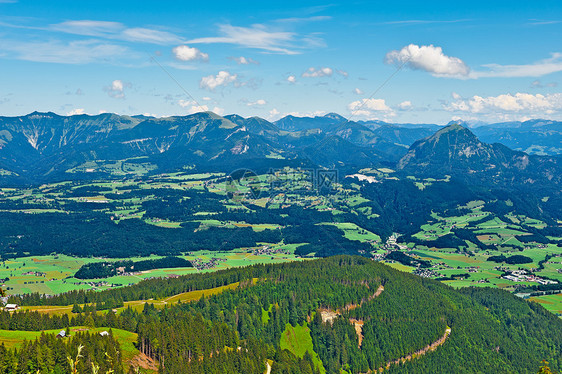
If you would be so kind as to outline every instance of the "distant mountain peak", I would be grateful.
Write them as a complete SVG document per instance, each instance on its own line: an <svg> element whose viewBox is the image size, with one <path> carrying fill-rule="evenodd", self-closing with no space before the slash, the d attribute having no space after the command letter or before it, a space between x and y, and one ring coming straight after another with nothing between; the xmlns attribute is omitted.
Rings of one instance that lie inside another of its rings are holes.
<svg viewBox="0 0 562 374"><path fill-rule="evenodd" d="M329 113L323 116L325 118L333 119L339 121L346 121L346 118L336 113L332 112Z"/></svg>
<svg viewBox="0 0 562 374"><path fill-rule="evenodd" d="M409 173L426 177L442 177L446 174L462 178L477 178L490 180L496 183L535 183L539 180L550 182L553 175L558 174L560 169L559 165L555 160L546 158L541 160L531 157L525 153L514 151L500 144L489 144L481 142L473 132L460 124L456 121L440 129L434 134L413 144L406 155L398 162L398 169L405 170Z"/></svg>

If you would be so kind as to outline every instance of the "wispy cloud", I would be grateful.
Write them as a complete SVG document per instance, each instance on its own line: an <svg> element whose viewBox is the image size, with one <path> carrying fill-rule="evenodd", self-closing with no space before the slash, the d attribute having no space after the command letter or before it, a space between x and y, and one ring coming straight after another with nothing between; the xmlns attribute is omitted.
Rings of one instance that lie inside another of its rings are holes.
<svg viewBox="0 0 562 374"><path fill-rule="evenodd" d="M14 57L21 60L40 62L71 64L98 63L107 63L112 61L119 57L128 56L132 55L131 51L126 47L97 40L91 40L64 42L60 41L34 42L27 42L5 41L0 40L0 48Z"/></svg>
<svg viewBox="0 0 562 374"><path fill-rule="evenodd" d="M86 20L72 20L59 23L48 26L52 30L77 35L101 37L111 36L117 34L126 28L124 25L117 22Z"/></svg>
<svg viewBox="0 0 562 374"><path fill-rule="evenodd" d="M444 20L430 20L415 19L411 20L402 20L382 22L378 24L393 25L410 25L431 24L446 24L459 23L471 21L471 19L466 19Z"/></svg>
<svg viewBox="0 0 562 374"><path fill-rule="evenodd" d="M557 24L562 23L562 20L547 20L531 19L529 23L527 24L532 25L546 25Z"/></svg>
<svg viewBox="0 0 562 374"><path fill-rule="evenodd" d="M121 34L124 40L135 42L140 42L157 44L166 45L178 43L182 43L182 38L170 32L151 29L145 28L129 28L124 30Z"/></svg>
<svg viewBox="0 0 562 374"><path fill-rule="evenodd" d="M332 19L332 17L330 16L312 16L308 17L293 17L280 19L276 20L276 22L283 23L291 23L308 22L327 21Z"/></svg>
<svg viewBox="0 0 562 374"><path fill-rule="evenodd" d="M553 53L550 58L540 60L531 64L513 65L487 64L482 66L488 69L487 71L475 71L470 74L470 78L497 77L503 77L507 78L516 77L539 77L557 72L562 71L562 53Z"/></svg>
<svg viewBox="0 0 562 374"><path fill-rule="evenodd" d="M70 34L100 37L133 42L137 42L166 45L181 43L184 40L179 36L169 32L155 29L140 27L130 28L121 23L117 22L90 20L72 20L50 25L49 29L56 31Z"/></svg>
<svg viewBox="0 0 562 374"><path fill-rule="evenodd" d="M261 24L257 24L247 27L233 26L229 24L219 25L218 36L198 38L186 42L192 44L205 43L209 44L216 43L232 44L248 48L257 49L267 52L291 55L299 54L303 48L309 48L320 44L318 38L314 36L300 37L294 32L279 30L274 30L267 26Z"/></svg>

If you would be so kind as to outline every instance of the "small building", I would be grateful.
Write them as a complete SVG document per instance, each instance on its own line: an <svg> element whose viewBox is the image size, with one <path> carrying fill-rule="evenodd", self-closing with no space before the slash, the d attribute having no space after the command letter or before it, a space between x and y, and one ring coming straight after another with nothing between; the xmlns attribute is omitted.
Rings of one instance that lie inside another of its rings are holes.
<svg viewBox="0 0 562 374"><path fill-rule="evenodd" d="M59 332L56 336L58 338L65 338L66 336L66 332L63 330Z"/></svg>
<svg viewBox="0 0 562 374"><path fill-rule="evenodd" d="M20 307L16 304L6 304L5 308L3 309L6 311L15 311Z"/></svg>
<svg viewBox="0 0 562 374"><path fill-rule="evenodd" d="M106 331L103 331L98 334L101 336L107 336L110 334Z"/></svg>

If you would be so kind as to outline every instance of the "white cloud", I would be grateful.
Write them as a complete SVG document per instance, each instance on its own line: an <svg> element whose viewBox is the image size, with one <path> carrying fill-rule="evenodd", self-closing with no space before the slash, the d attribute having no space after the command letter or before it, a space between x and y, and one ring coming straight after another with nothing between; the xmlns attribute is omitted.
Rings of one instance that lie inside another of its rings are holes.
<svg viewBox="0 0 562 374"><path fill-rule="evenodd" d="M504 94L496 96L482 97L476 95L470 98L466 99L461 98L453 102L442 105L445 110L453 112L464 112L476 114L482 114L511 113L527 114L532 115L552 114L556 112L562 111L562 93L557 93L544 95L540 94L516 93L515 95L509 94Z"/></svg>
<svg viewBox="0 0 562 374"><path fill-rule="evenodd" d="M304 38L298 41L296 33L284 31L271 30L264 25L256 24L249 27L239 27L226 24L219 26L219 32L220 36L197 38L187 42L192 44L199 43L222 43L238 45L243 47L252 48L274 53L287 54L291 55L301 53L296 49L319 45L321 43L312 37Z"/></svg>
<svg viewBox="0 0 562 374"><path fill-rule="evenodd" d="M315 111L303 112L297 111L289 112L284 114L283 116L287 116L302 117L311 117L322 116L326 114L328 112L320 110Z"/></svg>
<svg viewBox="0 0 562 374"><path fill-rule="evenodd" d="M183 108L187 108L185 107L196 105L196 102L191 100L183 100L183 99L178 101L178 105L179 105Z"/></svg>
<svg viewBox="0 0 562 374"><path fill-rule="evenodd" d="M296 83L296 77L293 75L289 75L291 76L287 77L287 80L288 82L293 84Z"/></svg>
<svg viewBox="0 0 562 374"><path fill-rule="evenodd" d="M358 88L356 88L353 90L354 94L359 95L363 95L364 93L363 91Z"/></svg>
<svg viewBox="0 0 562 374"><path fill-rule="evenodd" d="M442 48L431 45L425 46L420 46L413 44L404 47L400 50L394 50L387 53L385 60L386 64L394 64L398 66L405 64L412 69L427 71L435 76L446 77L455 77L460 78L469 76L470 68L460 59L456 57L451 57L444 54Z"/></svg>
<svg viewBox="0 0 562 374"><path fill-rule="evenodd" d="M125 98L125 88L127 88L131 87L131 84L127 82L124 82L120 80L115 80L110 84L112 85L104 87L104 90L110 97L122 99Z"/></svg>
<svg viewBox="0 0 562 374"><path fill-rule="evenodd" d="M188 108L187 110L187 114L193 114L195 113L211 111L215 113L219 115L223 115L224 113L224 109L216 106L211 110L209 108L207 105L198 105L195 101L189 100L179 100L178 103L182 108Z"/></svg>
<svg viewBox="0 0 562 374"><path fill-rule="evenodd" d="M310 67L309 69L302 74L302 77L326 77L332 76L333 72L332 68L326 67L322 67L318 68Z"/></svg>
<svg viewBox="0 0 562 374"><path fill-rule="evenodd" d="M81 115L85 114L85 110L82 108L77 108L67 113L67 116L80 115Z"/></svg>
<svg viewBox="0 0 562 374"><path fill-rule="evenodd" d="M394 50L387 53L385 59L386 64L393 64L399 66L405 65L413 69L426 71L437 77L446 77L462 79L468 79L491 78L500 77L504 78L523 77L538 77L562 71L562 53L552 53L551 57L529 64L516 65L486 64L482 65L482 69L475 70L470 68L466 63L459 58L445 55L441 47L431 45L425 46L420 46L413 44L404 47L400 50Z"/></svg>
<svg viewBox="0 0 562 374"><path fill-rule="evenodd" d="M275 120L279 118L280 112L275 108L273 108L273 109L269 111L268 119L271 120Z"/></svg>
<svg viewBox="0 0 562 374"><path fill-rule="evenodd" d="M210 91L214 91L217 87L221 86L225 86L237 80L237 74L232 74L227 71L220 71L216 76L210 75L202 78L200 82L200 88L206 89Z"/></svg>
<svg viewBox="0 0 562 374"><path fill-rule="evenodd" d="M229 59L235 61L237 64L242 65L248 65L252 64L259 65L259 62L251 58L247 58L243 56L239 56L241 57L229 57Z"/></svg>
<svg viewBox="0 0 562 374"><path fill-rule="evenodd" d="M259 99L253 102L249 102L248 101L247 106L263 106L267 104L267 101L263 99Z"/></svg>
<svg viewBox="0 0 562 374"><path fill-rule="evenodd" d="M190 47L186 45L181 45L173 48L172 52L175 58L181 61L192 61L196 60L207 61L209 57L208 54L202 52L196 48Z"/></svg>
<svg viewBox="0 0 562 374"><path fill-rule="evenodd" d="M354 116L359 116L369 118L373 118L378 115L382 113L387 115L392 113L392 109L387 105L384 99L364 99L360 100L354 101L348 104L348 109L352 114Z"/></svg>
<svg viewBox="0 0 562 374"><path fill-rule="evenodd" d="M224 108L222 108L215 106L211 111L216 114L223 116L225 112Z"/></svg>
<svg viewBox="0 0 562 374"><path fill-rule="evenodd" d="M399 104L398 107L401 110L409 110L413 108L411 101L404 101Z"/></svg>
<svg viewBox="0 0 562 374"><path fill-rule="evenodd" d="M453 99L457 100L461 99L461 97L458 93L454 92L452 92L451 95Z"/></svg>

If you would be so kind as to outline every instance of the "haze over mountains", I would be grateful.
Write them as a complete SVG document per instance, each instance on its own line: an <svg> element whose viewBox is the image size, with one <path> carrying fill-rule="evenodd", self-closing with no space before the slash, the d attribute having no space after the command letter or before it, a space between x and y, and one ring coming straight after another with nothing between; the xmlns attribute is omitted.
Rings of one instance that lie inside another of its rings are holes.
<svg viewBox="0 0 562 374"><path fill-rule="evenodd" d="M560 156L562 149L562 123L542 120L487 125L469 129L454 122L446 127L434 125L391 124L379 121L350 122L340 115L332 113L315 117L300 117L288 116L272 123L258 117L243 118L237 115L219 116L210 112L175 117L157 118L141 116L124 116L113 114L62 116L51 113L34 113L19 117L0 117L0 179L5 183L25 183L99 175L95 168L85 169L80 166L93 161L127 160L133 163L149 163L156 172L173 170L184 167L229 172L238 167L267 168L288 165L292 166L338 168L344 171L360 168L385 166L404 170L415 175L444 174L501 176L502 181L512 184L533 183L540 181L558 183L560 178Z"/></svg>

